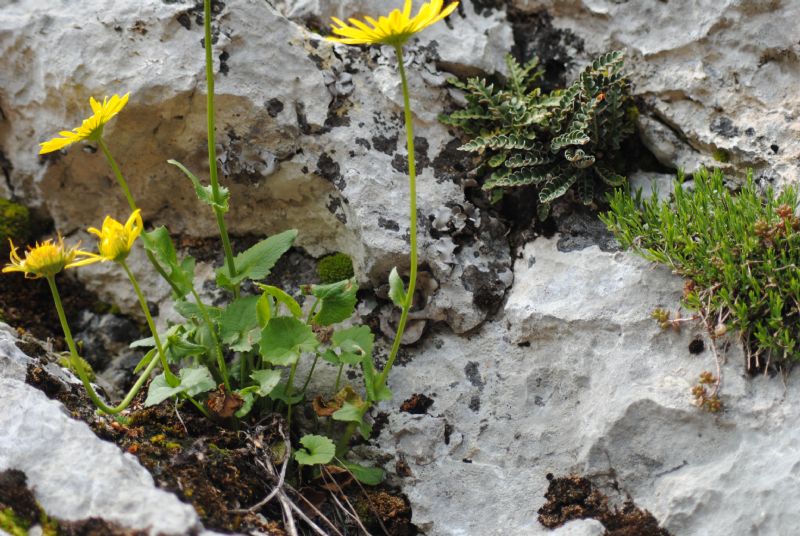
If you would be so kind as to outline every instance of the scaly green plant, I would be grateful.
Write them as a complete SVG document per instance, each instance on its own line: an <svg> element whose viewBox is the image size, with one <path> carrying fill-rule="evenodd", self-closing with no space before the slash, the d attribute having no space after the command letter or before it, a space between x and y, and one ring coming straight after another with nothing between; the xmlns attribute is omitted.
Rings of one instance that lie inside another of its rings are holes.
<svg viewBox="0 0 800 536"><path fill-rule="evenodd" d="M738 331L744 343L749 368L756 369L772 364L782 365L800 360L800 279L797 268L800 264L800 220L796 214L800 196L793 185L777 193L771 187L761 196L750 173L738 192L731 193L720 170L710 171L703 169L693 175L693 182L689 188L682 173L678 178L671 201L660 201L655 193L647 200L638 191L634 196L620 189L609 196L610 211L600 216L624 248L630 248L648 260L666 265L687 280L684 290L683 304L698 314L704 322L712 341L732 329ZM674 325L667 311L658 311L659 321ZM700 383L719 382L707 373Z"/></svg>
<svg viewBox="0 0 800 536"><path fill-rule="evenodd" d="M623 166L618 154L622 143L634 130L632 118L635 111L629 92L629 83L623 72L623 53L610 52L594 60L569 88L543 94L537 84L543 73L536 56L522 66L510 53L506 58L508 74L505 86L489 83L486 79L475 77L462 81L451 79L450 84L464 92L467 103L463 109L440 116L440 122L460 128L471 139L459 149L479 154L482 160L477 172L483 177L483 188L491 192L496 201L505 189L534 185L538 193L538 217L543 220L549 215L551 203L573 188L584 203L591 203L605 186L618 187L627 180L620 172Z"/></svg>

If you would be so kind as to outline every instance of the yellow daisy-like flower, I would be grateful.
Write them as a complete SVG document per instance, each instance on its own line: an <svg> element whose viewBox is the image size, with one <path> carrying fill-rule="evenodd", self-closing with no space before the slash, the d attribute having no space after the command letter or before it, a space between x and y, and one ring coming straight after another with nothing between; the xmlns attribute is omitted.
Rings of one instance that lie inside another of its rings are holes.
<svg viewBox="0 0 800 536"><path fill-rule="evenodd" d="M56 151L79 141L85 140L96 141L101 138L104 125L122 110L127 103L129 97L129 93L121 97L115 94L110 99L106 96L101 104L90 96L90 104L94 114L82 122L81 126L69 131L60 131L59 136L41 144L40 155Z"/></svg>
<svg viewBox="0 0 800 536"><path fill-rule="evenodd" d="M40 244L38 241L34 247L28 246L24 260L17 253L17 249L11 240L10 263L3 268L3 272L23 272L26 278L33 279L44 277L52 277L66 268L78 266L81 261L75 261L76 257L90 255L86 252L81 251L76 247L69 248L65 246L63 239L60 235L57 241L50 239Z"/></svg>
<svg viewBox="0 0 800 536"><path fill-rule="evenodd" d="M104 220L101 229L89 228L87 231L98 236L98 250L99 254L87 253L86 258L77 262L75 266L82 266L98 262L112 261L123 262L128 256L136 240L143 231L143 221L138 208L130 216L124 225L108 215Z"/></svg>
<svg viewBox="0 0 800 536"><path fill-rule="evenodd" d="M429 26L443 19L455 10L459 2L455 1L442 10L444 0L432 0L422 5L415 17L411 18L412 0L406 0L402 12L396 8L387 16L381 16L377 21L368 16L364 17L369 26L363 22L353 18L349 19L351 27L336 17L332 17L334 24L331 31L339 37L327 37L332 41L353 45L368 44L384 44L397 47L403 45L411 36Z"/></svg>

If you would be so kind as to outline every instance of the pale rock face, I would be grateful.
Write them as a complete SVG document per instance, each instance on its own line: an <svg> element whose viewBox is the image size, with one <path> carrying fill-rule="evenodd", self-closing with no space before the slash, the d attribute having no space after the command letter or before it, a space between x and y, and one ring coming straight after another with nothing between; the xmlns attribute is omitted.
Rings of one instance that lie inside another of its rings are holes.
<svg viewBox="0 0 800 536"><path fill-rule="evenodd" d="M614 475L624 498L628 493L640 507L650 510L672 534L707 534L715 536L740 533L743 527L758 534L781 534L798 526L796 474L800 461L796 428L800 395L797 377L790 377L787 385L769 378L744 378L742 352L733 339L723 371L724 414L712 415L692 407L690 389L702 370L715 370L709 349L694 357L688 350L689 341L704 334L690 323L682 332L662 331L648 315L657 306L675 309L681 296L682 280L629 254L601 251L595 246L572 252L558 251L559 236L530 243L515 264L515 283L502 314L465 338L440 330L429 338L407 366L393 370L390 383L398 402L420 392L436 400L425 416L393 412L379 442L379 451L403 456L413 475L399 480L411 499L415 523L431 536L552 534L535 520L547 486L546 475L583 474L604 484Z"/></svg>
<svg viewBox="0 0 800 536"><path fill-rule="evenodd" d="M545 474L581 473L601 480L613 472L620 487L676 534L785 534L800 526L797 510L799 388L796 373L786 380L744 377L741 351L733 340L723 370L725 412L714 417L692 408L689 390L702 370L715 370L709 351L691 357L686 346L703 333L688 325L681 333L661 331L649 316L654 307L677 307L682 281L624 252L558 246L563 237L540 238L518 250L514 267L503 224L466 201L458 174L448 168L456 154L452 136L435 118L457 95L446 88L448 75L501 71L515 32L535 44L536 28L522 17L545 13L561 40L550 54L575 74L592 57L611 48L624 48L636 95L643 100L639 125L644 143L666 167L691 169L713 162L714 149L729 151L731 174L753 166L759 176L784 184L797 181L800 152L797 87L800 71L795 27L800 11L797 2L649 2L513 0L514 20L509 22L504 9L477 8L466 0L449 21L426 30L406 48L417 139L421 260L436 282L421 317L444 322L408 352L412 362L391 372L395 400L382 406L391 416L375 450L359 449L362 455L385 461L388 455L404 456L413 476L396 480L411 499L415 524L431 536L573 534L602 534L595 521L573 522L551 533L535 520L547 486ZM401 0L230 0L216 16L217 140L222 181L233 191L229 227L234 234L270 234L293 226L301 231L298 244L314 256L341 250L353 256L361 283L379 288L394 265L407 270L408 206L402 102L394 53L390 48L332 45L304 27L354 15L389 13ZM165 160L175 158L206 179L205 84L196 2L81 0L79 10L72 1L20 0L0 9L0 149L10 164L0 187L51 216L65 234L99 224L106 213L125 218L128 209L101 154L75 145L63 154L39 159L36 144L86 117L89 97L131 91L131 103L107 128L107 138L150 222L189 236L208 237L216 233L211 213L196 200L189 182ZM25 372L17 349L0 336L0 368L8 412L0 412L0 443L10 425L31 437L41 434L19 407L66 427L56 405L19 383ZM111 264L80 271L89 287L134 312L137 302ZM169 290L151 275L142 254L130 258L151 299L162 302ZM426 416L398 413L399 402L419 392L436 400ZM666 194L672 186L669 175L635 174L633 183ZM117 451L114 465L143 487L147 479ZM513 284L500 313L483 322ZM81 445L92 444L88 430L74 433ZM214 267L203 264L198 279L211 279ZM26 454L0 448L0 458ZM181 510L178 518L192 524L192 516ZM43 502L51 489L41 480Z"/></svg>
<svg viewBox="0 0 800 536"><path fill-rule="evenodd" d="M203 531L198 516L191 506L178 500L175 496L156 487L151 476L131 454L123 453L116 445L99 439L86 424L71 418L59 402L48 399L44 393L25 383L25 368L32 360L16 349L13 331L5 324L0 324L0 385L3 395L0 399L0 470L15 469L24 472L37 500L49 515L66 520L74 521L97 517L128 527L147 531L151 534L184 535L194 530ZM47 366L68 382L70 376L54 365Z"/></svg>

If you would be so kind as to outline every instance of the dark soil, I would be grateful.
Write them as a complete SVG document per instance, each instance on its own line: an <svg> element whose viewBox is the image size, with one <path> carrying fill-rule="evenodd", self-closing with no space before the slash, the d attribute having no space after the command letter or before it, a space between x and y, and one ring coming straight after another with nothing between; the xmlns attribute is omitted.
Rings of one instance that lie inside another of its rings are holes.
<svg viewBox="0 0 800 536"><path fill-rule="evenodd" d="M57 314L46 279L26 279L19 273L0 274L0 320L31 334L41 340L53 339L58 351L66 348ZM56 277L58 287L69 322L74 325L81 311L86 310L94 310L101 305L97 297L90 293L76 280L67 273ZM0 264L5 265L6 258L2 258Z"/></svg>
<svg viewBox="0 0 800 536"><path fill-rule="evenodd" d="M601 522L606 528L605 536L671 536L667 530L659 528L657 520L646 510L639 509L630 498L620 507L609 508L609 498L598 491L588 479L574 475L558 478L548 473L549 486L544 498L548 500L539 510L539 522L547 528L556 528L574 519L595 519Z"/></svg>
<svg viewBox="0 0 800 536"><path fill-rule="evenodd" d="M425 414L435 401L424 394L415 393L408 399L401 404L400 409L402 411L411 414Z"/></svg>
<svg viewBox="0 0 800 536"><path fill-rule="evenodd" d="M36 364L29 367L26 381L64 404L74 417L86 421L100 438L113 442L138 458L141 464L149 470L158 486L172 492L195 508L206 528L226 532L248 532L258 530L265 534L284 536L281 509L276 499L252 512L245 511L272 492L276 480L265 468L270 462L280 468L284 443L278 432L285 425L279 415L262 419L262 425L242 423L238 430L213 423L189 405L176 407L172 400L150 408L143 408L145 388L123 417L117 420L96 413L80 385L68 385L52 375L44 366ZM411 523L411 510L406 498L388 486L362 487L347 473L341 474L337 468L330 468L329 472L336 475L336 483L311 474L299 473L295 467L286 477L286 491L295 503L320 526L328 528L319 513L331 520L342 534L361 534L357 524L343 513L337 502L352 505L371 535L410 536L418 533Z"/></svg>
<svg viewBox="0 0 800 536"><path fill-rule="evenodd" d="M61 536L146 536L146 532L122 528L115 524L96 518L78 521L62 521L48 516L37 503L32 492L27 486L26 476L23 472L13 469L0 472L0 528L12 534L26 534L28 529L36 525L40 525L46 534Z"/></svg>

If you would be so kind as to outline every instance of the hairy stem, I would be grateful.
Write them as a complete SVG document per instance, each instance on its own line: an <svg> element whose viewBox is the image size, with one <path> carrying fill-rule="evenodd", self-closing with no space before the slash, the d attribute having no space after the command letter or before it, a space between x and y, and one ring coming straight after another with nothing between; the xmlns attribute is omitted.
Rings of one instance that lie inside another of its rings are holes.
<svg viewBox="0 0 800 536"><path fill-rule="evenodd" d="M219 229L227 265L230 276L235 278L236 272L232 249L224 218L224 212L219 206L222 200L220 196L215 141L215 115L214 92L214 81L212 49L211 14L211 0L204 0L204 36L207 91L207 120L208 154L212 194L216 204L213 208ZM238 297L239 287L237 284L234 288L234 295Z"/></svg>
<svg viewBox="0 0 800 536"><path fill-rule="evenodd" d="M56 307L61 326L70 351L71 362L77 373L92 402L102 411L109 414L115 414L119 413L128 407L152 372L159 361L154 358L143 372L124 399L117 406L111 407L104 403L97 394L92 386L87 373L80 359L75 342L68 324L58 290L53 275L47 279Z"/></svg>
<svg viewBox="0 0 800 536"><path fill-rule="evenodd" d="M410 267L409 282L405 301L403 305L401 315L396 334L387 363L377 380L375 391L377 392L385 386L388 376L397 356L407 321L409 312L413 302L416 283L417 271L417 224L416 173L413 123L407 79L405 71L402 48L401 46L395 47L402 86L407 142L409 177L410 257Z"/></svg>
<svg viewBox="0 0 800 536"><path fill-rule="evenodd" d="M131 211L137 210L137 206L133 198L127 183L122 174L120 169L107 146L103 139L101 137L98 141L98 145L101 149L110 165L117 181L122 188L127 201L130 207Z"/></svg>
<svg viewBox="0 0 800 536"><path fill-rule="evenodd" d="M145 317L149 328L153 336L159 356L167 381L170 386L175 386L179 385L180 381L172 372L168 365L165 352L160 338L145 298L137 281L126 262L124 260L119 262L125 271L132 284Z"/></svg>
<svg viewBox="0 0 800 536"><path fill-rule="evenodd" d="M211 320L207 308L192 285L191 293L197 304L207 328L214 342L216 353L217 364L225 386L227 391L231 393L231 387L227 368L222 351L221 343L216 332L216 329Z"/></svg>

